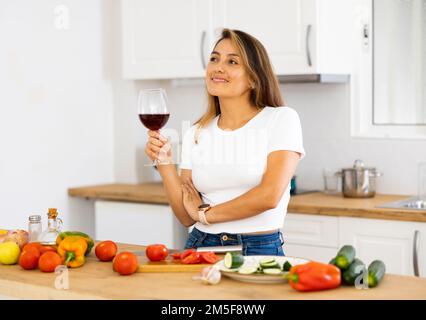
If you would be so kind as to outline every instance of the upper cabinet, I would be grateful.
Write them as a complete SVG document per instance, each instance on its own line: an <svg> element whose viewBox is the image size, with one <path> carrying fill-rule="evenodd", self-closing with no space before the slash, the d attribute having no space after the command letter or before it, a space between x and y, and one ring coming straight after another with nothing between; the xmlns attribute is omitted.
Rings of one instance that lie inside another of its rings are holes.
<svg viewBox="0 0 426 320"><path fill-rule="evenodd" d="M159 1L141 0L122 0L123 50L123 72L125 78L140 79L181 78L202 77L212 46L223 28L239 29L253 35L263 43L267 50L277 75L321 74L348 74L352 71L351 56L353 13L353 0L234 0L230 1L224 0L163 0Z"/></svg>
<svg viewBox="0 0 426 320"><path fill-rule="evenodd" d="M191 77L199 77L204 73L206 54L209 39L210 25L209 1L187 0L122 0L122 43L123 77L130 79L157 79Z"/></svg>
<svg viewBox="0 0 426 320"><path fill-rule="evenodd" d="M241 30L251 34L261 41L267 50L270 57L276 73L280 75L293 74L305 74L328 73L344 74L350 72L350 50L352 30L351 25L352 7L351 0L284 0L280 1L274 0L220 0L215 2L212 20L216 33L224 27Z"/></svg>

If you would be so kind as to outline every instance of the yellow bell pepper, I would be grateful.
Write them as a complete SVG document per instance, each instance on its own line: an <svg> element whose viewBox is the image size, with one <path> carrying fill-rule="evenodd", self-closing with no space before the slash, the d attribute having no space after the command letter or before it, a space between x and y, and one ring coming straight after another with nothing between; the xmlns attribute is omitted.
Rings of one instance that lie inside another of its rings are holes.
<svg viewBox="0 0 426 320"><path fill-rule="evenodd" d="M86 240L79 236L68 236L63 240L61 241L58 247L57 251L60 256L65 260L64 265L68 267L75 268L82 266L85 262L85 253L87 249L87 244Z"/></svg>
<svg viewBox="0 0 426 320"><path fill-rule="evenodd" d="M69 236L79 236L85 239L88 245L85 255L86 256L88 256L94 246L94 242L92 238L88 235L82 232L78 231L64 231L66 232L61 232L58 236L56 240L56 243L59 247L60 242L64 240L63 239Z"/></svg>

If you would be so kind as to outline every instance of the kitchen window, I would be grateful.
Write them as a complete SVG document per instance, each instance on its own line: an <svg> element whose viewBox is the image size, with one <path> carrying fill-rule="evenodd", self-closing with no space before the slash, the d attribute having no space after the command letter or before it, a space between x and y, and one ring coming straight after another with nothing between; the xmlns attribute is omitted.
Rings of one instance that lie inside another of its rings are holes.
<svg viewBox="0 0 426 320"><path fill-rule="evenodd" d="M426 139L426 0L365 0L356 8L357 22L354 29L355 49L355 65L352 86L351 116L353 136L361 137Z"/></svg>

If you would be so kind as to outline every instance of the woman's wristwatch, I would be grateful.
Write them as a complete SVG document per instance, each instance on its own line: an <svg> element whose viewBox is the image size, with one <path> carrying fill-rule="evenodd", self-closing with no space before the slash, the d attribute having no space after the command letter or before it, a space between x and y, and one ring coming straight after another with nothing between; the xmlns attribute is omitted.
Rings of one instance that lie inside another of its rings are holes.
<svg viewBox="0 0 426 320"><path fill-rule="evenodd" d="M207 220L205 214L207 211L211 209L211 205L209 204L201 204L198 208L198 214L199 222L200 222L205 225L210 225L210 224Z"/></svg>

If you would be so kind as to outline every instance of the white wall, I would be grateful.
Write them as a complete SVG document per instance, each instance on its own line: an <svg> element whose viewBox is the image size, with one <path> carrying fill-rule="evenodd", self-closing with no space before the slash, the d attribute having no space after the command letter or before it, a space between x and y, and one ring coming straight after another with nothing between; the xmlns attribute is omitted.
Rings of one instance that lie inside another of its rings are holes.
<svg viewBox="0 0 426 320"><path fill-rule="evenodd" d="M93 232L93 203L79 199L68 199L67 192L68 187L113 182L113 95L111 78L114 71L109 69L113 57L105 52L109 52L108 23L104 18L107 10L104 0L70 0L66 1L44 0L31 1L17 0L2 0L0 4L0 106L2 113L0 120L0 228L26 228L29 214L42 214L45 224L47 207L57 207L67 228ZM55 29L55 9L59 5L65 5L69 11L69 30Z"/></svg>

